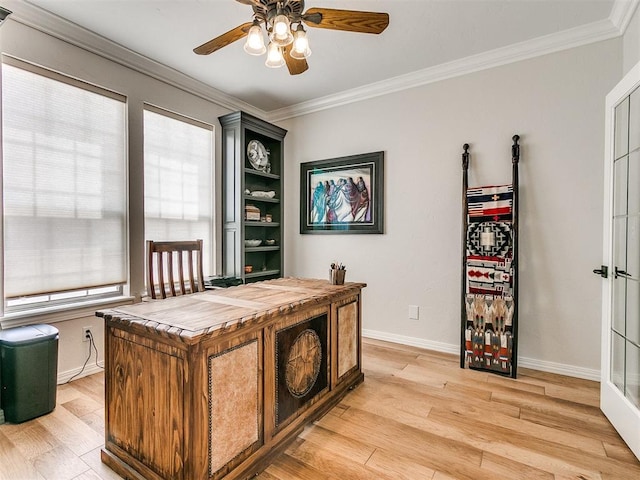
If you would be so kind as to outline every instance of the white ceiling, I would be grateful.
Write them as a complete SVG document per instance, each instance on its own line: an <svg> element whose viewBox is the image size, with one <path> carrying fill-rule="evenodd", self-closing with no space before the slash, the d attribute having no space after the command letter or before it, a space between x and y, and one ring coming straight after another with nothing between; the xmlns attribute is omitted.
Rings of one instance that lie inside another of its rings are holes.
<svg viewBox="0 0 640 480"><path fill-rule="evenodd" d="M19 22L22 8L43 9L146 57L266 112L280 111L315 102L332 101L359 91L400 89L433 78L434 72L461 69L464 64L499 64L518 59L516 52L521 52L524 57L620 35L639 0L307 0L305 8L320 7L389 12L390 25L380 36L313 28L307 28L313 55L308 59L309 71L297 76L290 76L286 68L270 69L264 66L265 57L253 57L244 53L242 39L208 56L193 54L193 48L251 19L251 8L234 0L30 0L24 2L3 1Z"/></svg>

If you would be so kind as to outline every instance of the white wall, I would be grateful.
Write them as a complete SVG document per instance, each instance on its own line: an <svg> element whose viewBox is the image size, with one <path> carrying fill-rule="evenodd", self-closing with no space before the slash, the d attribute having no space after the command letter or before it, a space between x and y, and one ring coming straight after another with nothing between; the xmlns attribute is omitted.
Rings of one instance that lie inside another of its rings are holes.
<svg viewBox="0 0 640 480"><path fill-rule="evenodd" d="M2 52L118 92L127 96L128 114L129 168L130 240L130 268L132 295L139 297L144 288L144 263L143 162L143 126L142 119L144 102L174 111L214 125L216 159L220 159L220 135L217 118L230 110L128 68L14 21L10 16L0 31ZM59 358L59 377L64 379L80 369L88 355L88 343L82 343L82 327L91 325L96 333L100 361L103 355L103 321L93 315L93 308L82 311L28 319L32 323L53 323L60 331ZM220 179L220 164L216 162L216 178ZM216 212L220 211L220 201L215 201ZM216 180L216 192L220 192L220 181ZM93 357L89 366L94 364Z"/></svg>
<svg viewBox="0 0 640 480"><path fill-rule="evenodd" d="M290 131L286 141L286 245L285 268L287 275L325 278L330 262L340 260L348 266L347 280L365 281L363 320L367 334L457 352L460 332L461 260L461 156L463 143L471 143L470 186L511 182L511 136L521 135L521 160L519 350L521 364L588 377L598 377L600 341L600 280L590 271L601 264L604 114L604 96L619 81L623 56L620 38L549 55L280 122ZM385 235L299 235L299 163L379 150L385 151ZM420 306L420 320L407 320L409 304Z"/></svg>
<svg viewBox="0 0 640 480"><path fill-rule="evenodd" d="M640 7L637 7L635 12L625 32L623 39L623 75L629 72L633 66L640 62Z"/></svg>

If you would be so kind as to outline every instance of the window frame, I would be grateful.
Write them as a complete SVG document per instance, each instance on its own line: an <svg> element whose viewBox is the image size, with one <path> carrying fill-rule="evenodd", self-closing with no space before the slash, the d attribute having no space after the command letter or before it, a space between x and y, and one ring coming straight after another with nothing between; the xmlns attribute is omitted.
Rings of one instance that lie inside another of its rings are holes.
<svg viewBox="0 0 640 480"><path fill-rule="evenodd" d="M204 239L203 265L205 273L205 277L215 275L216 267L216 253L215 248L216 242L215 235L216 231L215 198L215 144L216 140L215 135L215 125L197 119L193 117L164 108L144 101L142 110L143 126L142 130L143 134L143 141L142 139L143 151L142 160L144 173L142 178L144 203L142 214L144 229L143 237L146 243L147 238L147 233L146 224L147 220L146 201L146 172L145 131L146 125L144 120L144 116L146 111L210 131L211 137L210 149L209 190L209 225L208 229L209 243L207 246L207 239ZM144 264L146 273L147 263L146 254ZM147 279L145 274L144 284L145 292ZM195 238L184 239L187 240L195 240Z"/></svg>
<svg viewBox="0 0 640 480"><path fill-rule="evenodd" d="M0 262L0 293L2 300L0 304L0 325L9 323L13 326L23 324L20 319L45 314L49 314L68 309L89 308L90 306L130 300L130 274L129 229L130 206L129 197L129 127L129 106L127 96L112 90L18 58L7 54L2 54L0 64L0 171L4 171L4 120L2 88L3 80L3 67L7 65L92 93L121 102L123 107L123 122L122 126L123 146L122 156L123 226L124 247L123 256L124 277L122 282L110 283L103 285L87 285L82 287L15 297L5 298L5 261ZM4 217L5 213L4 190L4 176L0 182L0 255L5 256L5 238ZM37 297L50 297L44 301L37 301ZM16 305L9 306L8 302L16 300ZM33 303L27 300L34 297ZM113 292L104 292L109 288Z"/></svg>

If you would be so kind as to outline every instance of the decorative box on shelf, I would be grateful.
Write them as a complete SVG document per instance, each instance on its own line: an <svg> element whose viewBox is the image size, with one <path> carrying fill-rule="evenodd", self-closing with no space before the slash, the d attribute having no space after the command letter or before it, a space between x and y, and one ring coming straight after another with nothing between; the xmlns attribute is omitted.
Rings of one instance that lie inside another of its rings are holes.
<svg viewBox="0 0 640 480"><path fill-rule="evenodd" d="M245 207L245 220L250 221L260 221L261 219L261 213L259 208L254 205L248 204Z"/></svg>

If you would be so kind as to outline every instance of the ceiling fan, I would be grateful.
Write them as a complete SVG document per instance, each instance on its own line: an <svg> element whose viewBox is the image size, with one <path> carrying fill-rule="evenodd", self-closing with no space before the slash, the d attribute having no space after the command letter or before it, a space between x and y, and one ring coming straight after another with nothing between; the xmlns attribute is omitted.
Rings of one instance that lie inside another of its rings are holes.
<svg viewBox="0 0 640 480"><path fill-rule="evenodd" d="M244 49L248 54L261 55L267 51L266 66L275 68L286 64L291 75L301 74L309 68L306 59L311 53L303 23L309 27L374 34L379 34L385 30L389 23L389 15L384 13L321 8L311 8L304 12L304 0L236 0L240 3L250 5L253 10L253 21L245 23L195 48L194 53L201 55L208 55L238 40L247 37ZM263 23L269 38L269 45L265 47L262 29Z"/></svg>

